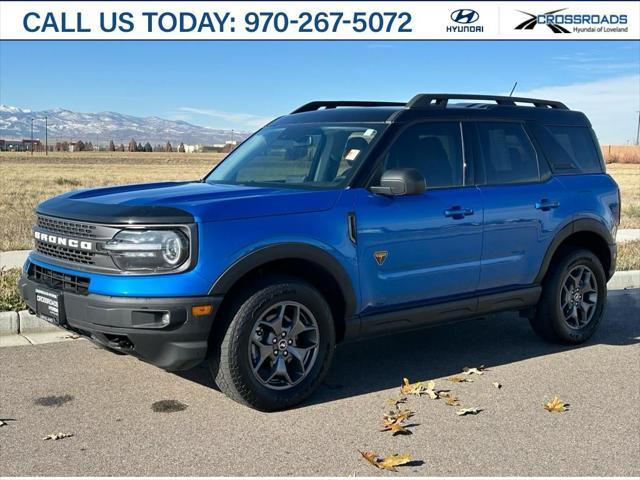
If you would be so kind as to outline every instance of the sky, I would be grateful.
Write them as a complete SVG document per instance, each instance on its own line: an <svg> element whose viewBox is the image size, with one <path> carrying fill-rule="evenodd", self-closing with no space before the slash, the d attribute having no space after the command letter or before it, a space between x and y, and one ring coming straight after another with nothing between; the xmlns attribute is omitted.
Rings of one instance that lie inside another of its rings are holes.
<svg viewBox="0 0 640 480"><path fill-rule="evenodd" d="M389 42L288 42L221 42L18 42L0 41L0 103L39 111L58 107L80 112L114 111L139 116L157 116L206 126L250 131L308 101L320 99L379 100L407 100L420 92L440 92L508 94L515 81L519 82L514 95L528 95L562 101L573 109L584 111L590 118L602 143L625 143L635 141L640 103L640 42L599 41Z"/></svg>

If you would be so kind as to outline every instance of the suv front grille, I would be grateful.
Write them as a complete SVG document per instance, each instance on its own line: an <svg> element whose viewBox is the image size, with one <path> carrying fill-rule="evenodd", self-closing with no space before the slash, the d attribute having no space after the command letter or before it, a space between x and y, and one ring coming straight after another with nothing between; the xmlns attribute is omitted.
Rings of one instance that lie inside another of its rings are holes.
<svg viewBox="0 0 640 480"><path fill-rule="evenodd" d="M95 265L95 253L66 247L58 245L54 245L36 240L35 245L35 249L38 253L62 260L87 265Z"/></svg>
<svg viewBox="0 0 640 480"><path fill-rule="evenodd" d="M89 224L80 222L39 215L37 217L37 226L47 230L50 232L74 237L89 238L96 238L96 225Z"/></svg>
<svg viewBox="0 0 640 480"><path fill-rule="evenodd" d="M89 278L66 274L42 267L33 263L28 270L28 277L34 281L55 289L83 295L87 295L90 281Z"/></svg>

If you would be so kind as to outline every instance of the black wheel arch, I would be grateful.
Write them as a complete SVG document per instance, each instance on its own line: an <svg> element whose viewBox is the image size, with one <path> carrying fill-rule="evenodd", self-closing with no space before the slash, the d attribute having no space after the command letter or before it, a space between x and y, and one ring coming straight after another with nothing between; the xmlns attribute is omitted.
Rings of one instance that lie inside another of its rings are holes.
<svg viewBox="0 0 640 480"><path fill-rule="evenodd" d="M209 294L215 296L225 296L246 279L258 275L264 270L271 273L282 273L291 274L301 277L319 289L323 293L328 293L330 297L338 295L340 302L332 302L333 298L327 298L335 315L339 315L342 318L335 318L337 330L337 338L341 339L345 333L344 329L352 326L344 324L348 318L354 317L356 309L356 294L350 277L345 269L336 258L322 248L308 244L288 242L269 245L257 249L245 255L230 266L218 278L210 289Z"/></svg>
<svg viewBox="0 0 640 480"><path fill-rule="evenodd" d="M616 255L616 247L615 240L606 226L600 221L590 218L581 218L573 221L561 229L556 235L548 248L538 273L534 282L538 284L542 282L556 254L560 252L562 248L568 245L577 245L591 250L599 259L602 262L608 281L615 271Z"/></svg>

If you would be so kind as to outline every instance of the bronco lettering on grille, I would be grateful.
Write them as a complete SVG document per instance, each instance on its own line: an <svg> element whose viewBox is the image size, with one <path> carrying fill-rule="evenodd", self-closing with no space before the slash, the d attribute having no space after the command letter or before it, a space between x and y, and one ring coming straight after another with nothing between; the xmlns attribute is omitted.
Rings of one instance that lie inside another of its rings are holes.
<svg viewBox="0 0 640 480"><path fill-rule="evenodd" d="M92 242L62 237L60 236L48 234L43 232L35 231L34 234L35 239L43 242L73 248L84 250L92 250Z"/></svg>

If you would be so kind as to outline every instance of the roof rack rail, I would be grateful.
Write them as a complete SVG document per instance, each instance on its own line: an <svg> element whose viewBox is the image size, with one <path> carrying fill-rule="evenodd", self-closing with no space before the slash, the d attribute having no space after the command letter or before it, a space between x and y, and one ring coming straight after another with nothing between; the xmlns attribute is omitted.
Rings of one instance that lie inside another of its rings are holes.
<svg viewBox="0 0 640 480"><path fill-rule="evenodd" d="M533 104L536 107L568 110L567 106L561 102L538 99L519 97L513 97L489 95L465 94L417 94L406 104L406 108L413 109L417 109L437 107L445 108L450 100L480 100L495 101L497 105L512 106L516 106L516 102Z"/></svg>
<svg viewBox="0 0 640 480"><path fill-rule="evenodd" d="M292 114L313 111L323 108L330 109L340 107L404 107L406 102L391 102L369 101L314 101L303 105L290 113Z"/></svg>

